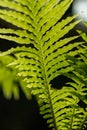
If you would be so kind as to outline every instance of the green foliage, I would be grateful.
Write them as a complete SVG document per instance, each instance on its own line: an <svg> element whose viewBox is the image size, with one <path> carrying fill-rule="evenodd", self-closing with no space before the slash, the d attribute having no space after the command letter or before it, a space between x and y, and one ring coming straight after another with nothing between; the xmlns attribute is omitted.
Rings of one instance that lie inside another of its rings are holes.
<svg viewBox="0 0 87 130"><path fill-rule="evenodd" d="M67 75L66 73L66 76L71 77L72 80L73 81L67 84L72 87L72 88L75 90L70 93L74 94L72 95L77 97L77 102L78 104L82 103L84 105L80 107L83 107L83 111L82 109L81 113L79 113L79 116L81 116L81 118L79 122L79 123L83 125L81 127L80 129L84 128L82 127L85 126L85 123L87 119L87 56L86 52L87 50L86 45L81 45L79 48L78 52L79 56L78 54L78 59L74 57L70 56L67 56L70 64L72 65L73 69L73 71L68 73ZM81 120L82 122L82 123L80 122ZM75 122L76 124L76 121Z"/></svg>
<svg viewBox="0 0 87 130"><path fill-rule="evenodd" d="M17 78L17 70L15 69L11 66L9 68L8 64L10 64L13 60L14 62L14 58L11 56L10 55L6 56L0 57L0 89L2 89L4 95L7 99L11 99L13 96L15 99L19 99L20 93L20 89L24 92L27 98L30 99L30 94L29 90L24 86L27 85L23 82L22 81L18 76Z"/></svg>
<svg viewBox="0 0 87 130"><path fill-rule="evenodd" d="M30 88L29 89L32 95L36 96L36 98L40 107L40 112L47 121L50 127L54 130L82 130L84 124L86 120L86 116L87 114L85 110L78 104L81 99L86 105L86 89L83 85L83 81L78 81L77 79L81 78L79 72L75 70L74 65L70 64L72 63L67 61L67 56L72 62L71 57L77 56L79 48L83 43L81 42L72 42L79 36L66 37L66 35L70 30L74 28L75 25L79 23L79 21L73 22L76 16L70 16L64 19L63 18L64 13L65 13L72 2L72 0L15 0L13 1L9 0L0 0L0 7L1 5L0 14L0 18L13 25L14 25L14 28L0 28L0 38L2 38L19 43L17 48L13 48L5 52L0 55L2 59L7 55L9 56L11 53L15 58L11 62L7 63L7 68L11 67L14 69L13 73L16 73L18 78L17 79L21 78L22 82L26 82L26 88ZM62 87L61 90L52 88L51 82L53 79L62 74L66 75L73 80L73 81ZM14 81L15 77L11 76L13 77L12 82Z"/></svg>

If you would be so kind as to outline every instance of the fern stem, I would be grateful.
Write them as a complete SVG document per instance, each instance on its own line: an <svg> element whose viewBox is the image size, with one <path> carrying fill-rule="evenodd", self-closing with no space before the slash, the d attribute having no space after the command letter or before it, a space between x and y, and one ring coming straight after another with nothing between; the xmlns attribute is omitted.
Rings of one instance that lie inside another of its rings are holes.
<svg viewBox="0 0 87 130"><path fill-rule="evenodd" d="M73 124L73 120L75 111L75 107L73 110L72 118L71 119L70 130L72 130Z"/></svg>
<svg viewBox="0 0 87 130"><path fill-rule="evenodd" d="M47 72L45 66L45 60L43 51L42 47L44 44L42 40L41 41L42 35L40 32L40 28L38 27L38 23L36 22L35 15L34 7L30 7L32 8L32 14L34 18L35 31L37 44L38 48L38 50L40 58L41 67L43 80L44 80L44 84L46 92L45 92L48 99L50 105L51 113L53 117L52 116L54 127L53 128L54 130L58 130L56 123L55 115L53 109L54 111L53 107L50 93L50 85L48 79ZM44 90L43 91L44 93Z"/></svg>
<svg viewBox="0 0 87 130"><path fill-rule="evenodd" d="M70 130L74 129L73 128L73 124L75 112L76 110L74 106L72 113L72 118L71 119ZM76 98L75 100L75 104L77 104L78 99Z"/></svg>
<svg viewBox="0 0 87 130"><path fill-rule="evenodd" d="M56 122L55 115L53 110L54 110L52 103L51 97L50 94L50 90L49 85L45 77L44 82L46 83L45 87L46 86L48 98L50 106L52 117L53 115L52 119L53 118L54 129L57 130L58 130L57 125L56 127Z"/></svg>
<svg viewBox="0 0 87 130"><path fill-rule="evenodd" d="M54 126L54 130L58 130L56 123L55 115L53 110L54 110L52 103L50 91L50 84L49 83L47 74L45 66L45 61L44 54L42 48L41 44L42 46L40 39L40 37L37 37L37 39L38 39L40 44L38 45L40 57L41 66L43 78L44 78L44 83L45 89L47 93L46 96L47 94L48 100L50 105L51 113L53 117L52 116ZM39 36L41 35L36 35ZM37 31L37 33L38 33L38 32Z"/></svg>
<svg viewBox="0 0 87 130"><path fill-rule="evenodd" d="M53 117L54 130L58 130L56 123L55 115L53 110L54 110L52 103L51 97L50 94L51 96L50 91L50 87L49 83L47 79L48 79L46 73L46 71L44 61L44 55L43 57L44 54L42 52L42 48L38 49L40 50L41 58L41 62L42 66L41 64L43 72L42 74L44 78L44 84L47 91L48 100L50 105L51 111L51 113Z"/></svg>
<svg viewBox="0 0 87 130"><path fill-rule="evenodd" d="M49 93L49 97L48 97L50 101L51 112L53 116L53 120L54 128L56 130L58 130L56 123L56 119L55 116L53 109L54 110L51 99L50 95Z"/></svg>

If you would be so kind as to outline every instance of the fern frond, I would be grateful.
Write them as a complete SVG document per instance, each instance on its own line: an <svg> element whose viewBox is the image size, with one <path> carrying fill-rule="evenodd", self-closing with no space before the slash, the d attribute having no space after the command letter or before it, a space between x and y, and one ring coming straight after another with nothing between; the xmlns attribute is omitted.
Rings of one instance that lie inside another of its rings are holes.
<svg viewBox="0 0 87 130"><path fill-rule="evenodd" d="M61 38L73 28L78 22L79 21L72 23L71 22L76 16L71 17L67 18L59 23L58 21L63 15L71 3L73 1L69 0L63 2L59 2L58 0L51 1L53 0L47 1L36 1L38 2L32 1L24 1L26 2L15 1L11 3L10 4L10 6L8 6L7 5L9 2L8 0L4 0L1 5L3 7L5 7L6 5L9 9L10 10L1 9L0 17L7 20L8 21L9 19L11 23L19 27L19 21L23 30L16 30L16 33L15 30L10 29L4 30L6 29L1 29L0 32L1 32L0 37L3 38L10 40L12 40L19 43L28 44L30 43L34 44L38 51L37 55L40 55L39 59L41 68L43 71L43 68L46 67L47 74L45 75L49 75L46 77L48 78L50 74L52 75L54 71L54 69L57 73L54 77L58 76L58 70L57 66L59 63L61 69L62 68L65 66L67 67L68 65L66 62L64 57L63 54L68 52L69 50L78 45L78 43L76 46L76 44L70 48L70 46L65 49L63 48L66 48L62 46L66 45L69 41L70 42L77 37L69 38L61 40L59 39ZM58 60L57 56L58 57L63 59L64 63L61 64L61 60L57 61ZM22 15L24 18L25 16L27 20L23 23L21 22L25 19L23 18L22 20ZM27 2L31 3L27 5L29 7L23 6ZM31 17L31 13L34 16L33 19L32 18L30 22L29 19ZM33 30L28 30L29 26L33 27ZM42 20L45 20L46 23L44 27ZM51 39L47 42L45 37L47 37ZM19 36L18 37L9 35L12 34ZM59 11L63 8L65 9L60 12L59 14ZM53 20L52 25L51 23L49 24L49 22L51 22L51 20ZM55 77L51 78L48 83ZM24 12L26 11L22 10L25 9L28 14ZM54 15L50 15L50 13L54 13ZM33 32L28 34L27 31L31 32ZM58 11L59 15L57 17L57 13ZM37 23L37 19L39 18L39 20ZM42 30L46 31L43 33L42 33L43 31ZM51 69L48 71L49 68L53 68ZM48 29L48 24L50 27ZM51 26L51 29L49 30L47 30L50 28ZM48 61L50 61L51 59L52 63ZM33 7L34 5L35 3L35 7ZM46 21L46 17L48 21ZM42 35L46 33L46 35ZM32 39L34 42L32 43ZM59 49L59 53L58 55L58 51ZM62 55L60 54L62 51ZM13 15L14 13L16 15ZM30 12L27 11L29 10ZM29 21L30 23L27 22ZM41 22L42 24L39 23ZM41 8L41 12L40 10ZM23 16L22 14L23 12ZM34 23L34 27L33 25ZM54 33L55 31L55 35ZM42 60L43 58L43 62ZM44 75L43 73L42 75ZM11 5L12 4L12 7ZM13 11L13 14L12 13ZM36 12L38 13L35 13ZM43 12L45 13L42 13ZM41 15L42 14L44 15ZM10 18L7 18L8 17ZM57 23L58 22L58 25ZM70 23L72 24L69 24ZM28 25L25 25L26 24ZM24 27L25 26L27 27ZM36 35L33 35L34 34ZM50 36L52 37L49 37ZM46 57L48 58L45 58ZM43 65L44 63L44 66Z"/></svg>
<svg viewBox="0 0 87 130"><path fill-rule="evenodd" d="M71 73L67 74L69 78L70 77L71 78L73 82L71 82L68 84L76 90L72 93L72 94L78 97L79 101L82 102L83 102L84 106L80 106L83 108L84 108L84 121L83 119L81 126L82 124L81 129L82 129L87 119L87 56L86 51L87 49L85 45L82 45L77 48L79 48L78 52L79 56L78 54L78 59L74 57L70 56L68 56L69 62L73 67L73 71Z"/></svg>
<svg viewBox="0 0 87 130"><path fill-rule="evenodd" d="M21 47L17 47L17 48L9 50L8 52L2 54L1 56L6 55L10 53L12 53L14 56L15 54L16 60L9 64L7 65L10 66L16 66L16 70L17 69L19 70L18 75L18 76L22 77L25 82L26 80L27 86L27 87L31 89L35 89L35 93L34 91L35 94L39 93L39 91L36 89L40 89L40 91L44 88L45 89L43 86L44 86L43 83L44 85L43 80L43 76L41 70L41 64L39 60L40 56L38 55L38 51L33 48Z"/></svg>
<svg viewBox="0 0 87 130"><path fill-rule="evenodd" d="M29 90L24 86L27 85L23 82L22 81L20 78L18 80L17 75L16 69L14 72L14 69L11 67L6 66L15 59L10 56L3 56L5 57L0 57L0 88L2 91L4 95L7 99L11 99L13 97L15 99L19 99L20 95L20 88L23 92L24 94L25 92L25 95L29 100L31 96L30 97L30 93Z"/></svg>
<svg viewBox="0 0 87 130"><path fill-rule="evenodd" d="M75 58L71 56L68 56L68 59L71 61L69 61L71 65L72 63L73 68L73 72L70 73L72 74L68 74L69 78L71 75L71 79L75 82L73 84L72 82L70 83L77 91L79 97L79 94L83 95L80 97L85 97L82 99L86 99L86 96L85 98L87 91L87 75L86 77L87 73L87 69L86 71L87 65L87 64L84 60L84 57L87 58L84 56L82 56L79 52L79 57L80 55L79 59ZM79 51L80 53L80 48Z"/></svg>
<svg viewBox="0 0 87 130"><path fill-rule="evenodd" d="M50 94L51 92L49 99L50 97L51 103L51 104L48 102L43 106L40 107L41 115L42 113L47 120L48 117L47 123L50 124L49 127L52 127L56 129L56 130L60 129L59 130L65 129L63 130L76 129L80 129L81 127L82 122L83 124L82 120L83 122L85 118L85 113L84 109L80 108L77 103L79 102L79 98L78 98L71 93L75 91L76 90L71 87L67 88L69 87L64 87L63 89L59 90L50 90ZM54 117L51 116L53 115ZM46 99L45 100L46 102ZM57 126L54 126L55 125Z"/></svg>
<svg viewBox="0 0 87 130"><path fill-rule="evenodd" d="M62 89L57 91L51 88L51 80L52 80L59 75L66 73L74 69L66 60L67 58L64 56L69 53L70 55L75 56L77 55L77 52L72 50L75 48L84 43L79 42L73 43L72 41L77 38L77 36L66 38L63 37L73 28L80 21L73 22L73 21L76 16L69 17L62 20L63 16L65 12L71 4L73 0L64 0L66 1L58 0L15 0L11 2L12 1L6 0L0 0L2 9L0 9L0 18L16 26L18 28L12 29L0 29L0 38L4 38L5 39L14 41L20 44L21 44L25 45L23 48L23 46L12 49L6 52L2 53L2 56L8 54L12 53L16 58L12 63L8 64L8 67L12 66L16 68L18 71L18 76L22 78L26 83L26 87L28 87L33 95L36 95L40 106L40 111L44 116L44 118L46 118L49 125L51 127L55 130L59 130L63 129L67 130L72 129L78 129L80 124L84 117L84 110L77 106L78 100L76 100L80 98L74 94L73 94L75 90L73 87L69 88L69 89L65 87ZM33 47L31 45L32 43ZM77 124L74 123L77 122ZM5 8L7 7L8 9Z"/></svg>

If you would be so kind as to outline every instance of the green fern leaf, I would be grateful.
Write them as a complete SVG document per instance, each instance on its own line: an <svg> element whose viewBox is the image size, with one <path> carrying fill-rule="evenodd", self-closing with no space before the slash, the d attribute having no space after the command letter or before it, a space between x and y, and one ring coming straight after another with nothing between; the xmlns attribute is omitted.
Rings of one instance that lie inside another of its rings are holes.
<svg viewBox="0 0 87 130"><path fill-rule="evenodd" d="M13 67L8 67L7 65L13 61L15 59L10 56L3 56L5 57L0 57L0 90L1 88L4 95L7 99L12 99L10 98L14 97L14 99L19 99L20 89L24 92L27 98L30 99L31 95L30 97L30 93L28 89L26 88L25 87L25 83L22 82L22 80L17 78L17 74L16 70L14 71ZM18 84L18 82L20 84L20 88Z"/></svg>
<svg viewBox="0 0 87 130"><path fill-rule="evenodd" d="M84 103L84 106L81 107L84 108L84 111L81 112L84 113L84 117L81 123L81 125L80 129L82 129L87 119L87 58L86 51L87 49L85 45L80 45L82 46L78 47L79 48L78 52L79 56L78 54L78 59L74 57L70 56L68 56L69 62L73 67L73 72L72 72L66 75L69 77L72 77L70 78L74 81L72 82L71 82L68 84L76 90L71 93L76 96L79 100L80 101Z"/></svg>
<svg viewBox="0 0 87 130"><path fill-rule="evenodd" d="M49 123L49 127L51 127L55 130L62 130L77 129L80 127L81 121L83 121L84 116L84 112L77 104L79 99L77 95L72 93L76 90L72 87L68 88L64 87L60 90L55 90L51 88L51 84L50 84L53 79L59 75L66 73L74 69L67 61L65 55L69 53L72 57L77 55L77 51L73 51L73 48L77 47L83 43L80 42L72 43L73 40L77 38L77 36L67 38L63 38L70 30L74 28L75 25L79 23L79 21L73 22L76 16L69 17L62 20L64 14L73 1L71 0L62 1L60 0L15 0L11 2L12 1L6 0L0 0L0 6L2 7L0 10L0 18L11 24L16 26L15 29L0 29L0 38L2 38L13 41L17 42L17 43L25 45L25 46L18 47L10 50L1 54L0 56L3 56L10 53L14 55L16 59L11 63L7 64L9 68L11 66L16 68L18 72L18 76L22 78L25 83L26 81L26 87L28 87L33 95L36 95L40 106L40 111L44 118L46 118L48 123Z"/></svg>
<svg viewBox="0 0 87 130"><path fill-rule="evenodd" d="M61 90L50 90L51 94L50 94L51 96L49 97L51 101L52 104L51 104L48 102L43 106L40 107L41 114L43 114L46 116L42 116L47 119L48 118L47 124L48 123L50 123L49 127L52 127L56 129L67 129L65 130L72 129L80 129L81 127L82 121L84 121L85 115L85 111L77 105L77 104L79 100L77 97L72 94L71 93L76 90L72 89L74 88L68 87L70 88L66 87ZM50 111L50 109L51 107L53 111ZM51 116L54 115L54 118Z"/></svg>

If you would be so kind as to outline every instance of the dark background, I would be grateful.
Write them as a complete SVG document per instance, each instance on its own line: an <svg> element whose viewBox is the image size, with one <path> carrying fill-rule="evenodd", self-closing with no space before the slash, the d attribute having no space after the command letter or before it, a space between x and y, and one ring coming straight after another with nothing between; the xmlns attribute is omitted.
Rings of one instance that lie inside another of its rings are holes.
<svg viewBox="0 0 87 130"><path fill-rule="evenodd" d="M3 96L1 92L0 95L0 130L36 130L34 129L41 130L48 130L48 128L45 120L43 120L39 113L39 109L37 103L34 98L31 100L27 100L21 91L20 100L16 101L14 99L8 100L6 100Z"/></svg>
<svg viewBox="0 0 87 130"><path fill-rule="evenodd" d="M31 100L27 100L22 92L19 93L21 93L20 96L20 100L17 101L13 99L9 100L5 99L2 93L2 91L0 91L0 130L36 130L34 129L41 130L49 130L47 129L51 130L46 123L46 120L43 120L42 116L39 114L39 110L36 100L35 101L34 96ZM3 51L7 50L13 46L16 47L16 44L13 42L8 42L10 41L0 39L0 51ZM62 86L66 83L68 79L64 78L66 77L61 76L56 78L52 81L52 85L53 83L55 87L59 87ZM0 20L0 26L3 27L11 27L13 26L9 24L4 21ZM72 6L71 6L66 13L64 17L67 15L71 15L72 10ZM74 36L76 34L75 29L68 34ZM59 86L58 85L59 83Z"/></svg>

